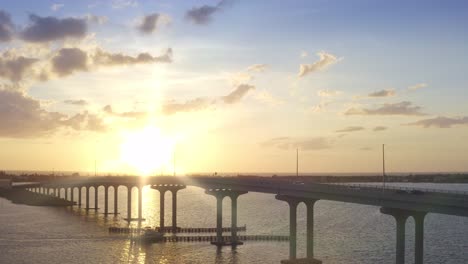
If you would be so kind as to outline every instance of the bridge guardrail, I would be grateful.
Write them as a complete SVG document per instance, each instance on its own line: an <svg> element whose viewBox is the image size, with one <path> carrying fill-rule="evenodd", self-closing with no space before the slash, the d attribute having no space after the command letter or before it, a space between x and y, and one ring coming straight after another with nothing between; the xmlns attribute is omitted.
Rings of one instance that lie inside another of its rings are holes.
<svg viewBox="0 0 468 264"><path fill-rule="evenodd" d="M391 186L386 185L384 189L383 186L382 186L373 185L369 184L345 183L336 183L327 185L331 185L349 187L355 187L371 189L380 190L398 190L411 191L415 190L432 193L441 194L459 195L468 196L468 191L447 190L439 189L426 188L414 187Z"/></svg>

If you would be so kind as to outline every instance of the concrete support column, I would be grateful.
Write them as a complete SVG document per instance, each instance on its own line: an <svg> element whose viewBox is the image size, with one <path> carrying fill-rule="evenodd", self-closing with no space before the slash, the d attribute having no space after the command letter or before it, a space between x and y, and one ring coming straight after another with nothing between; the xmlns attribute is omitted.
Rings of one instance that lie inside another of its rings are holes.
<svg viewBox="0 0 468 264"><path fill-rule="evenodd" d="M216 231L217 237L215 242L211 243L218 246L228 245L235 246L244 244L238 240L237 235L237 198L241 195L247 193L246 191L240 191L228 189L210 189L205 191L206 194L212 195L216 198L217 206L217 212L216 216L217 222ZM232 212L231 217L231 242L229 243L223 242L222 231L223 226L222 225L222 210L223 204L222 202L224 197L229 196L231 199L231 206Z"/></svg>
<svg viewBox="0 0 468 264"><path fill-rule="evenodd" d="M224 197L225 196L219 195L217 197L216 195L217 203L217 208L216 227L216 235L217 239L215 240L219 243L222 243L222 201Z"/></svg>
<svg viewBox="0 0 468 264"><path fill-rule="evenodd" d="M54 188L54 196L58 197L57 196L59 195L58 188Z"/></svg>
<svg viewBox="0 0 468 264"><path fill-rule="evenodd" d="M127 186L128 193L127 196L127 221L130 222L131 220L131 216L132 216L131 212L132 198L132 187L134 186Z"/></svg>
<svg viewBox="0 0 468 264"><path fill-rule="evenodd" d="M237 232L237 200L239 195L235 194L231 195L231 237L232 241L236 243L238 241Z"/></svg>
<svg viewBox="0 0 468 264"><path fill-rule="evenodd" d="M139 186L138 189L138 217L139 221L142 221L143 217L142 219L142 205L143 203L142 198L143 186Z"/></svg>
<svg viewBox="0 0 468 264"><path fill-rule="evenodd" d="M66 189L65 187L65 200L68 200L68 188L69 190L68 186Z"/></svg>
<svg viewBox="0 0 468 264"><path fill-rule="evenodd" d="M114 186L114 215L117 215L118 213L118 186Z"/></svg>
<svg viewBox="0 0 468 264"><path fill-rule="evenodd" d="M173 189L172 192L172 229L173 233L176 233L177 231L177 195L178 189Z"/></svg>
<svg viewBox="0 0 468 264"><path fill-rule="evenodd" d="M70 196L71 202L74 202L74 191L75 187L73 187L75 186L71 187L71 191Z"/></svg>
<svg viewBox="0 0 468 264"><path fill-rule="evenodd" d="M82 203L82 186L81 186L77 189L79 189L78 196L78 206L81 207Z"/></svg>
<svg viewBox="0 0 468 264"><path fill-rule="evenodd" d="M87 186L85 188L85 194L86 198L85 196L86 202L86 208L88 211L89 207L89 188L91 187Z"/></svg>
<svg viewBox="0 0 468 264"><path fill-rule="evenodd" d="M98 209L98 186L94 186L95 193L94 196L94 203L95 207L94 210L97 211Z"/></svg>
<svg viewBox="0 0 468 264"><path fill-rule="evenodd" d="M289 260L295 260L297 256L296 254L297 250L297 213L296 215L297 210L297 206L300 202L301 201L296 198L282 195L276 195L276 199L284 201L288 203L289 207L290 229L290 239L289 256Z"/></svg>
<svg viewBox="0 0 468 264"><path fill-rule="evenodd" d="M107 217L108 211L108 190L109 186L104 186L104 197L105 195L104 200L104 213Z"/></svg>
<svg viewBox="0 0 468 264"><path fill-rule="evenodd" d="M382 207L380 211L385 214L391 215L395 218L396 222L396 264L405 264L405 226L407 218L411 215L411 212L406 210Z"/></svg>
<svg viewBox="0 0 468 264"><path fill-rule="evenodd" d="M314 206L317 200L306 200L305 202L307 209L307 258L312 259L314 258Z"/></svg>
<svg viewBox="0 0 468 264"><path fill-rule="evenodd" d="M160 195L160 229L164 229L165 225L165 192L168 190L164 189L159 189Z"/></svg>
<svg viewBox="0 0 468 264"><path fill-rule="evenodd" d="M186 188L186 186L181 184L176 183L172 183L170 184L160 184L152 185L151 188L154 189L158 190L160 193L160 227L161 229L165 227L165 192L167 191L171 191L172 195L172 232L175 233L177 232L177 192L182 189Z"/></svg>
<svg viewBox="0 0 468 264"><path fill-rule="evenodd" d="M417 212L413 214L413 217L415 221L415 264L423 264L424 260L424 221L426 213L424 212Z"/></svg>

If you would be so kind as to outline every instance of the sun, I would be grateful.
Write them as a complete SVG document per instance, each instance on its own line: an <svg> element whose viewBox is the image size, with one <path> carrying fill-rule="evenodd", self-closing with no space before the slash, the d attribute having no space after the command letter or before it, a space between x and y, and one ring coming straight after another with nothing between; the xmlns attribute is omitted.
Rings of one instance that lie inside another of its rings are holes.
<svg viewBox="0 0 468 264"><path fill-rule="evenodd" d="M120 159L123 164L131 168L135 172L144 176L148 176L169 168L174 155L175 141L168 136L163 135L158 128L149 126L141 130L129 132L123 135L124 138L120 146Z"/></svg>

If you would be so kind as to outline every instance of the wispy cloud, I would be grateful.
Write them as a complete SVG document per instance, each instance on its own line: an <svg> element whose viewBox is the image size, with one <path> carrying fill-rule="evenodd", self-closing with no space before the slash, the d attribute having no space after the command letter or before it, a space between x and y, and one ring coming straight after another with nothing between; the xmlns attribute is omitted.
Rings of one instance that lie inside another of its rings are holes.
<svg viewBox="0 0 468 264"><path fill-rule="evenodd" d="M14 33L14 25L11 19L11 18L10 14L2 10L0 10L0 42L7 42L13 39Z"/></svg>
<svg viewBox="0 0 468 264"><path fill-rule="evenodd" d="M323 70L336 63L340 60L335 55L322 51L323 52L318 52L317 55L319 56L319 60L311 64L301 64L300 67L298 77L303 77L311 73Z"/></svg>
<svg viewBox="0 0 468 264"><path fill-rule="evenodd" d="M417 83L419 84L412 85L408 87L408 90L414 90L412 91L424 88L428 86L428 84L426 83Z"/></svg>
<svg viewBox="0 0 468 264"><path fill-rule="evenodd" d="M67 76L76 72L93 70L94 69L105 66L110 67L110 66L129 65L155 63L168 63L172 62L172 49L167 49L164 54L158 56L154 56L148 53L140 53L136 56L132 56L120 53L112 53L99 49L89 53L87 51L76 48L61 48L51 60L51 69L52 73L62 77Z"/></svg>
<svg viewBox="0 0 468 264"><path fill-rule="evenodd" d="M242 84L238 86L237 86L232 92L225 96L221 97L222 100L227 104L232 104L236 103L242 99L250 90L255 89L255 86L246 84Z"/></svg>
<svg viewBox="0 0 468 264"><path fill-rule="evenodd" d="M388 128L384 126L377 126L373 128L373 131L376 132L387 130Z"/></svg>
<svg viewBox="0 0 468 264"><path fill-rule="evenodd" d="M64 19L48 16L50 17L41 17L34 14L30 14L29 17L30 24L20 33L20 37L25 41L38 43L43 42L47 42L69 38L73 38L77 39L84 38L87 32L87 28L86 19L72 18L62 18Z"/></svg>
<svg viewBox="0 0 468 264"><path fill-rule="evenodd" d="M58 3L54 3L56 4L52 4L50 8L52 11L57 11L65 6L63 5L65 4Z"/></svg>
<svg viewBox="0 0 468 264"><path fill-rule="evenodd" d="M225 7L234 1L224 0L222 0L215 5L213 6L209 5L205 5L198 7L194 7L187 11L185 15L186 19L193 23L194 24L201 25L205 25L211 22L212 20L212 16L216 13L220 11Z"/></svg>
<svg viewBox="0 0 468 264"><path fill-rule="evenodd" d="M332 97L337 96L341 94L341 91L331 90L319 90L317 93L318 96L323 97Z"/></svg>
<svg viewBox="0 0 468 264"><path fill-rule="evenodd" d="M113 111L111 105L106 105L103 109L104 112L109 115L119 117L126 118L130 118L134 119L146 117L148 113L144 112L136 111L118 112Z"/></svg>
<svg viewBox="0 0 468 264"><path fill-rule="evenodd" d="M154 32L160 27L166 25L170 23L170 18L168 15L156 13L152 13L143 17L140 23L137 28L141 32L145 34L150 34Z"/></svg>
<svg viewBox="0 0 468 264"><path fill-rule="evenodd" d="M350 126L339 130L337 130L334 132L341 133L346 132L350 132L361 131L365 129L364 127L360 126Z"/></svg>
<svg viewBox="0 0 468 264"><path fill-rule="evenodd" d="M254 78L254 73L259 73L263 72L269 67L265 64L254 64L249 66L243 70L239 72L232 74L229 76L231 83L235 86L252 81Z"/></svg>
<svg viewBox="0 0 468 264"><path fill-rule="evenodd" d="M107 16L100 16L89 14L88 13L85 17L88 22L97 24L101 25L107 23L109 19L108 18Z"/></svg>
<svg viewBox="0 0 468 264"><path fill-rule="evenodd" d="M351 108L344 112L345 115L400 115L417 116L426 115L421 112L421 107L413 105L412 103L407 101L397 103L386 103L379 107L371 109L372 108Z"/></svg>
<svg viewBox="0 0 468 264"><path fill-rule="evenodd" d="M215 102L209 99L205 98L196 98L194 99L183 102L179 102L173 101L166 103L165 102L162 106L162 113L166 115L171 115L180 112L191 112L203 110L208 108L209 106L214 104Z"/></svg>
<svg viewBox="0 0 468 264"><path fill-rule="evenodd" d="M83 106L88 105L88 102L86 100L80 99L75 100L71 99L69 100L64 100L63 102L66 104L74 105L79 106Z"/></svg>
<svg viewBox="0 0 468 264"><path fill-rule="evenodd" d="M112 0L111 3L112 8L116 9L120 9L130 7L135 7L139 5L139 4L137 0Z"/></svg>
<svg viewBox="0 0 468 264"><path fill-rule="evenodd" d="M434 127L443 128L451 128L452 126L461 125L468 125L468 116L463 117L459 117L453 118L440 116L433 118L420 120L412 123L407 124L407 125L414 126L418 126L426 128Z"/></svg>
<svg viewBox="0 0 468 264"><path fill-rule="evenodd" d="M368 97L391 97L395 95L397 93L392 89L386 89L382 90L370 93L369 95L368 93Z"/></svg>

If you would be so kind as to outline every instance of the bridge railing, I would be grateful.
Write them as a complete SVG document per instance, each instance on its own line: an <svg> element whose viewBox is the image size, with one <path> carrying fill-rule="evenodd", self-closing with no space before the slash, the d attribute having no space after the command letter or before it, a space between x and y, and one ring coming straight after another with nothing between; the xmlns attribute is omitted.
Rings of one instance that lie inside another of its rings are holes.
<svg viewBox="0 0 468 264"><path fill-rule="evenodd" d="M385 188L382 186L370 184L354 183L335 183L333 184L329 184L327 185L341 186L339 187L350 188L358 188L371 190L393 190L395 191L400 190L408 192L414 191L418 191L427 192L435 194L442 194L457 195L468 196L468 191L450 190L439 189L429 188L414 187L396 186L392 186L386 185Z"/></svg>

